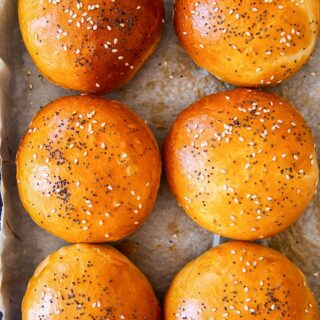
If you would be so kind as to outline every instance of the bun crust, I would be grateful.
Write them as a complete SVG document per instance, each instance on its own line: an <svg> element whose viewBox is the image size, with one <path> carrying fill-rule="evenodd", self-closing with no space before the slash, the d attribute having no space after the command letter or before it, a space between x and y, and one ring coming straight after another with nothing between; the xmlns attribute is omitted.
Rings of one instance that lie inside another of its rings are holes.
<svg viewBox="0 0 320 320"><path fill-rule="evenodd" d="M19 0L19 20L23 39L31 57L42 74L51 81L65 88L92 93L103 93L112 91L121 87L131 79L154 50L160 40L163 24L164 13L162 0L103 1L97 0L93 3L88 0L47 0L43 1L35 0Z"/></svg>
<svg viewBox="0 0 320 320"><path fill-rule="evenodd" d="M161 167L160 153L153 134L141 119L127 107L118 102L91 96L71 96L56 100L41 110L33 119L19 146L17 157L17 177L19 194L23 205L34 221L41 227L68 242L96 242L113 241L123 238L136 230L148 217L154 205L160 183Z"/></svg>
<svg viewBox="0 0 320 320"><path fill-rule="evenodd" d="M285 257L276 251L256 244L239 242L229 242L212 249L188 264L179 272L172 283L165 300L165 320L181 320L188 319L197 320L220 319L234 320L243 319L261 319L276 320L280 319L301 320L317 320L319 316L317 309L317 304L311 292L306 283L306 279L300 270Z"/></svg>
<svg viewBox="0 0 320 320"><path fill-rule="evenodd" d="M181 44L196 64L212 73L220 79L238 86L246 86L250 87L272 85L277 84L295 74L308 60L315 47L319 30L319 15L320 9L319 0L260 0L254 1L244 0L225 0L221 1L201 0L175 0L174 21L175 29Z"/></svg>
<svg viewBox="0 0 320 320"><path fill-rule="evenodd" d="M180 114L171 128L164 146L164 159L165 169L171 191L189 216L201 226L211 231L232 239L249 240L271 236L281 231L297 220L306 208L315 193L318 180L318 169L312 135L303 118L293 106L279 96L269 93L246 89L237 89L208 96L195 103Z"/></svg>
<svg viewBox="0 0 320 320"><path fill-rule="evenodd" d="M82 244L78 244L62 248L48 256L37 268L29 283L22 304L22 320L29 320L95 319L120 319L133 320L137 319L160 320L160 307L149 282L144 276L126 257L116 250L110 247Z"/></svg>

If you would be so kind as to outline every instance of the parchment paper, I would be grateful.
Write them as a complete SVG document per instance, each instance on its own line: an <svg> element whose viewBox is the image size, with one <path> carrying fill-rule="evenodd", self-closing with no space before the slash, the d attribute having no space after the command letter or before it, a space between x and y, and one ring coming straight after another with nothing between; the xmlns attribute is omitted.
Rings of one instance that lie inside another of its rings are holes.
<svg viewBox="0 0 320 320"><path fill-rule="evenodd" d="M4 203L2 219L1 245L2 251L1 259L2 271L1 298L6 320L21 320L20 308L21 300L29 278L40 261L65 243L43 231L35 225L23 209L18 197L15 179L15 155L19 141L29 122L38 109L57 97L75 93L60 88L43 79L33 65L23 45L18 27L16 9L16 0L0 0L0 56L5 62L7 67L0 61L1 150L3 187L2 192ZM232 88L194 65L179 44L173 31L172 22L172 0L166 0L166 24L165 33L158 49L153 56L145 65L134 80L121 90L108 96L130 105L142 118L146 119L161 145L171 124L181 110L204 95ZM156 207L147 223L136 233L116 245L123 252L148 276L161 300L173 277L186 262L196 257L213 245L213 236L193 223L179 207L170 194L164 177L163 177ZM271 245L278 248L302 268L306 275L319 303L320 301L320 228L320 198L318 194L302 219L295 225L269 241ZM271 90L277 92L295 104L305 117L313 131L316 143L320 147L320 44L313 57L305 68L286 83Z"/></svg>

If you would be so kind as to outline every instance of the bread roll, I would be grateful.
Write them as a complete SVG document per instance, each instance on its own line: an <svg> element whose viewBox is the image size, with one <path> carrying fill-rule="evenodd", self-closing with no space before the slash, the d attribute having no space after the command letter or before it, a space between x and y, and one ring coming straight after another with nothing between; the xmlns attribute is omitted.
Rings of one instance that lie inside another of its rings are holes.
<svg viewBox="0 0 320 320"><path fill-rule="evenodd" d="M19 0L19 19L22 36L31 57L41 73L49 80L63 87L80 91L94 93L103 93L112 91L125 85L137 72L156 47L160 39L162 30L164 13L162 0L133 0L129 1L77 0Z"/></svg>
<svg viewBox="0 0 320 320"><path fill-rule="evenodd" d="M111 247L83 244L78 244L62 248L48 256L37 268L28 285L22 304L22 320L43 320L100 319L135 320L139 319L152 320L160 320L160 308L150 283L138 269L123 255Z"/></svg>
<svg viewBox="0 0 320 320"><path fill-rule="evenodd" d="M179 272L172 283L165 300L165 320L219 320L258 319L277 320L281 319L300 320L317 320L319 316L317 309L317 304L311 292L306 283L305 277L297 267L285 257L276 251L256 244L240 242L229 242L212 249L188 264Z"/></svg>
<svg viewBox="0 0 320 320"><path fill-rule="evenodd" d="M284 229L299 218L312 198L318 182L318 169L312 135L304 120L297 110L285 100L274 94L246 89L237 89L208 96L195 103L180 114L167 137L164 149L164 162L169 184L172 192L189 216L201 226L211 231L234 239L249 240L272 236Z"/></svg>
<svg viewBox="0 0 320 320"><path fill-rule="evenodd" d="M218 1L204 0L175 0L174 22L177 35L182 45L196 64L212 73L222 80L238 86L264 86L277 84L295 74L308 60L315 47L319 30L319 15L320 9L319 0L260 0L254 1L244 0L222 0Z"/></svg>
<svg viewBox="0 0 320 320"><path fill-rule="evenodd" d="M117 240L126 236L135 231L148 217L154 205L159 187L161 171L161 158L156 141L152 133L141 119L127 107L118 102L91 96L71 96L56 100L41 110L33 119L19 146L17 157L17 178L20 197L23 205L34 221L41 227L68 242L100 242Z"/></svg>

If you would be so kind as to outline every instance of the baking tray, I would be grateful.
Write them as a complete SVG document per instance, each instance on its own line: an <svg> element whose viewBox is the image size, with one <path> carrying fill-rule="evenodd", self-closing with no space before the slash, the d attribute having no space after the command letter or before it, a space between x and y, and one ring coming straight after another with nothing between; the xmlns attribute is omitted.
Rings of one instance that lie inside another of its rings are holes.
<svg viewBox="0 0 320 320"><path fill-rule="evenodd" d="M4 320L21 320L20 305L29 278L40 261L65 243L43 231L31 220L22 207L18 197L15 178L15 155L19 141L33 115L43 106L57 97L74 94L75 92L65 90L50 83L39 74L30 59L23 45L17 21L17 0L0 0L0 58L0 94L1 119L0 120L3 206L1 240L1 307L5 314ZM166 18L164 35L158 49L134 79L124 88L107 96L121 101L132 107L141 117L147 121L161 146L170 126L180 111L202 96L232 88L196 66L188 57L181 47L174 33L172 23L172 0L165 0ZM178 205L169 192L165 177L163 176L156 206L149 220L138 232L115 245L141 269L151 281L159 298L161 299L173 277L185 263L199 255L204 251L224 240L205 231L192 222ZM280 250L298 265L305 273L319 304L320 302L320 197L318 193L302 218L294 225L277 236L264 242ZM311 60L302 70L288 81L277 87L270 90L278 93L293 103L302 113L312 130L317 146L320 147L320 47L319 43Z"/></svg>

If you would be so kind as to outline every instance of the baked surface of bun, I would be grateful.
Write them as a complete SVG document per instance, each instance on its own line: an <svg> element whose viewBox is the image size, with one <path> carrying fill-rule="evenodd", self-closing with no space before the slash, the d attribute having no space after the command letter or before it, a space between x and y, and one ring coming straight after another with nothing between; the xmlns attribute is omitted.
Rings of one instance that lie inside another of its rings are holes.
<svg viewBox="0 0 320 320"><path fill-rule="evenodd" d="M139 270L123 255L112 247L82 244L78 244L62 248L48 256L37 268L30 281L22 303L22 320L39 320L90 319L94 320L107 319L132 320L142 319L149 320L160 320L160 307L149 282Z"/></svg>
<svg viewBox="0 0 320 320"><path fill-rule="evenodd" d="M219 1L203 0L175 0L174 20L176 33L182 45L195 63L215 75L220 79L238 86L246 86L251 87L258 86L275 85L296 73L308 60L315 47L319 30L319 15L320 9L319 0L260 0L254 1L244 0L223 0Z"/></svg>
<svg viewBox="0 0 320 320"><path fill-rule="evenodd" d="M131 79L154 50L160 39L162 30L164 13L162 0L101 1L97 0L93 2L88 0L19 0L19 20L23 39L31 57L42 74L51 81L63 87L80 91L94 93L103 93L112 91L124 85Z"/></svg>
<svg viewBox="0 0 320 320"><path fill-rule="evenodd" d="M164 311L165 311L165 320L193 320L226 319L230 320L247 319L261 319L276 320L280 319L301 320L319 320L319 315L317 309L317 304L311 292L306 283L306 279L300 270L291 262L277 251L256 244L239 242L229 242L208 251L198 258L189 263L178 273L166 295Z"/></svg>
<svg viewBox="0 0 320 320"><path fill-rule="evenodd" d="M237 89L208 96L195 103L180 114L171 128L164 146L164 159L165 169L171 191L189 216L201 226L211 231L232 239L249 240L271 236L281 231L297 220L306 208L315 193L318 180L318 169L312 135L300 113L285 100L275 94L246 89Z"/></svg>
<svg viewBox="0 0 320 320"><path fill-rule="evenodd" d="M136 230L148 217L155 203L160 182L161 168L161 159L156 140L148 127L133 111L119 102L91 96L72 96L59 99L46 106L35 116L21 142L17 154L17 177L19 194L23 205L34 221L44 229L69 242L99 242L119 240Z"/></svg>

